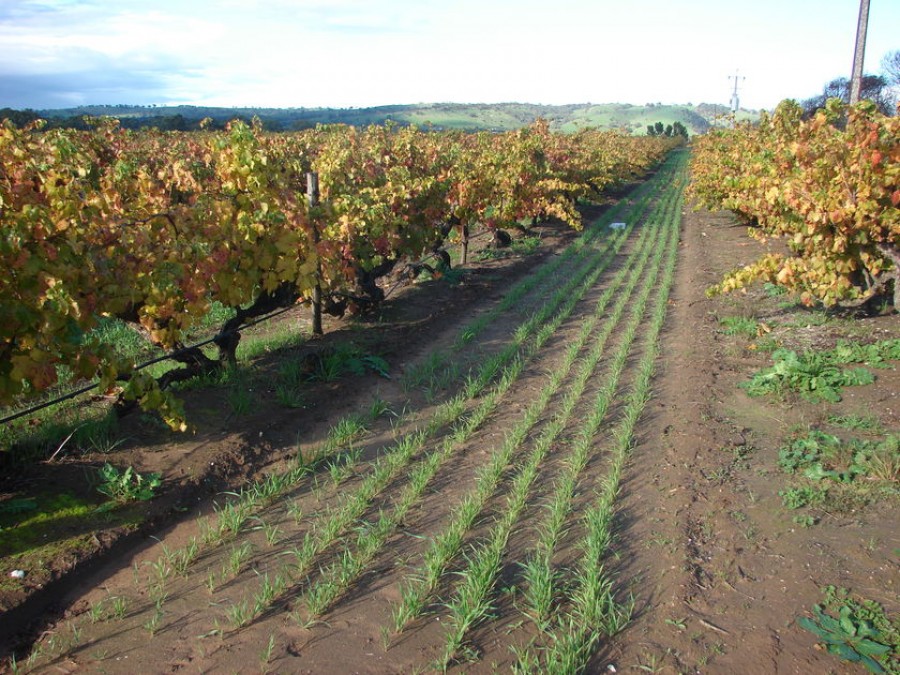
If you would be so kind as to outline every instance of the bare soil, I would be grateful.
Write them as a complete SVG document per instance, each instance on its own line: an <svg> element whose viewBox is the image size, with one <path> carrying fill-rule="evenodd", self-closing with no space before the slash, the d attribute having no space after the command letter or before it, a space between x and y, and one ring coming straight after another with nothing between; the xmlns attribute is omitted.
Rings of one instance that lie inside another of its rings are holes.
<svg viewBox="0 0 900 675"><path fill-rule="evenodd" d="M898 315L816 323L817 314L796 306L784 307L757 287L746 293L708 299L704 292L728 271L756 259L763 249L729 213L685 212L678 273L656 389L622 494L617 574L633 583L639 607L634 622L608 646L603 658L621 671L646 667L662 673L699 672L730 673L824 673L867 672L817 648L815 636L795 623L823 598L821 589L832 584L881 603L896 622L899 602L897 498L836 511L812 510L815 526L798 525L778 494L790 487L789 477L778 468L778 452L792 435L816 428L842 434L826 421L834 415L875 416L886 433L900 430L900 376L896 362L876 372L875 384L845 389L841 403L811 402L792 395L785 400L749 397L738 385L772 361L754 348L758 340L723 334L722 317L754 317L774 329L766 338L792 349L827 349L841 338L869 342L899 337Z"/></svg>
<svg viewBox="0 0 900 675"><path fill-rule="evenodd" d="M231 629L228 610L252 598L300 544L310 520L337 507L366 477L362 467L336 490L322 471L256 514L233 542L203 549L186 574L170 573L161 603L149 588L166 555L202 535L201 520L254 480L289 467L298 453L308 453L347 414L367 415L381 402L392 410L371 420L359 446L363 461L375 461L393 441L419 427L458 386L404 387L405 378L434 351L451 351L464 324L495 307L513 285L555 259L575 235L556 224L535 229L543 242L537 254L471 264L456 284L443 280L396 290L375 317L329 322L324 337L296 350L309 352L348 342L389 362L391 379L372 374L310 384L303 408L279 407L274 386L282 351L253 365L251 410L239 416L229 411L228 392L215 388L185 393L192 432L174 435L145 417L126 418L119 429L124 442L110 454L61 456L6 481L0 490L9 495L56 486L86 491L80 469L108 462L163 474L165 488L158 498L135 507L146 511L143 524L82 533L85 546L0 587L0 656L15 651L19 665L32 653L39 672L190 672L405 673L427 670L440 655L453 581L446 580L424 615L398 637L384 632L402 586L494 450L544 387L586 317L635 244L628 243L482 426L459 448L361 576L319 621L304 623L300 598L336 558L339 546L328 548L315 568L245 628ZM615 574L618 598L635 597L635 612L629 626L597 648L588 672L832 673L857 671L815 646L815 637L795 624L821 599L823 586L836 585L879 602L896 617L898 598L896 500L849 505L844 509L811 511L816 524L803 528L778 496L790 483L778 467L778 449L800 428L821 427L835 414L877 417L883 433L900 432L900 377L896 362L876 371L875 384L845 390L841 403L812 403L799 398L751 398L738 385L771 360L754 339L723 334L720 317L753 316L773 329L768 337L785 346L828 348L843 336L866 342L900 336L900 317L827 321L760 291L709 300L704 291L729 269L760 254L729 214L684 211L676 273L654 386L623 476L608 567ZM508 559L496 588L495 619L472 632L474 659L452 666L464 672L506 672L537 633L518 609L519 567L533 542L542 507L566 462L552 454L530 495L528 511L509 539ZM546 299L539 287L525 296L514 311L501 314L465 348L454 352L453 366L462 373L500 351L516 327ZM503 493L491 497L466 541L478 542L507 506ZM406 476L396 476L359 522L360 528L396 503ZM585 509L604 472L603 457L591 462L576 503ZM574 526L557 558L561 570L573 565L577 550ZM559 406L558 395L526 441L530 446ZM242 543L253 546L249 559L229 571ZM119 617L112 617L115 598L128 598ZM566 431L555 444L567 448L574 432ZM284 319L306 327L303 313ZM564 265L557 278L575 272Z"/></svg>

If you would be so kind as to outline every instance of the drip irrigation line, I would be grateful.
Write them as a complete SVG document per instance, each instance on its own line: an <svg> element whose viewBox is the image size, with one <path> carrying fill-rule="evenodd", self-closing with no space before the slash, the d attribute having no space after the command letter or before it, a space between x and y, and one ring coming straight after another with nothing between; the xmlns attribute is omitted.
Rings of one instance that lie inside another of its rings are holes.
<svg viewBox="0 0 900 675"><path fill-rule="evenodd" d="M137 372L158 363L176 358L191 351L211 344L223 336L230 335L259 324L281 315L295 308L297 304L275 311L235 328L217 334L202 341L189 346L185 346L168 353L134 366L132 372ZM0 426L21 418L28 416L96 389L99 387L99 383L93 383L72 391L53 399L12 414L0 419Z"/></svg>

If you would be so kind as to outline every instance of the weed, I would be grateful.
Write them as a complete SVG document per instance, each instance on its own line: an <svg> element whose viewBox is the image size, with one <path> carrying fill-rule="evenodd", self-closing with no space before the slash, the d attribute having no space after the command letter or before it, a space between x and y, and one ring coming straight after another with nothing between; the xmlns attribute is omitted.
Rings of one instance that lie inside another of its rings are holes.
<svg viewBox="0 0 900 675"><path fill-rule="evenodd" d="M229 388L227 392L227 402L233 414L237 416L244 416L250 411L253 402L252 391L244 382L238 382Z"/></svg>
<svg viewBox="0 0 900 675"><path fill-rule="evenodd" d="M816 518L810 515L797 515L792 518L792 520L794 523L802 527L806 528L814 526L817 523Z"/></svg>
<svg viewBox="0 0 900 675"><path fill-rule="evenodd" d="M832 363L820 352L808 352L800 357L794 350L778 349L772 353L773 366L759 371L748 381L741 384L750 396L762 396L768 394L777 394L782 395L790 391L798 393L806 399L839 402L841 398L840 392L843 387L864 385L874 383L874 377L871 372L863 368L843 369Z"/></svg>
<svg viewBox="0 0 900 675"><path fill-rule="evenodd" d="M859 601L850 597L847 592L830 587L825 592L825 605L813 605L813 618L801 617L797 622L799 626L813 633L828 652L836 655L846 661L860 664L873 673L884 673L886 667L892 670L891 660L900 647L900 633L897 625L889 620L880 605L871 601Z"/></svg>
<svg viewBox="0 0 900 675"><path fill-rule="evenodd" d="M145 501L153 498L156 490L161 484L160 474L154 473L142 475L130 466L122 472L107 462L99 471L99 483L97 491L113 500L99 507L97 511L108 511L119 505L134 501Z"/></svg>
<svg viewBox="0 0 900 675"><path fill-rule="evenodd" d="M386 360L379 356L365 353L353 345L340 345L332 351L325 353L317 362L315 368L309 379L326 382L330 382L349 374L360 376L369 371L389 379L389 365Z"/></svg>
<svg viewBox="0 0 900 675"><path fill-rule="evenodd" d="M275 389L276 401L282 406L288 408L303 408L307 405L307 401L304 392L300 391L296 386L289 385L282 383L277 383Z"/></svg>
<svg viewBox="0 0 900 675"><path fill-rule="evenodd" d="M350 415L340 419L334 427L329 431L329 439L336 445L341 445L350 443L366 430L366 425L362 417L357 415Z"/></svg>
<svg viewBox="0 0 900 675"><path fill-rule="evenodd" d="M387 415L391 415L396 416L396 413L391 409L390 404L379 396L376 396L370 405L369 410L369 419L374 422L381 417Z"/></svg>
<svg viewBox="0 0 900 675"><path fill-rule="evenodd" d="M802 487L790 488L783 491L779 491L784 507L790 509L795 510L807 506L819 506L824 502L827 490L819 487L801 486Z"/></svg>
<svg viewBox="0 0 900 675"><path fill-rule="evenodd" d="M768 297L777 297L785 295L787 293L787 289L781 285L775 284L771 282L765 282L763 285L763 289Z"/></svg>
<svg viewBox="0 0 900 675"><path fill-rule="evenodd" d="M661 671L662 667L662 660L658 655L645 652L641 657L638 664L635 664L633 667L638 670L649 673L657 673Z"/></svg>
<svg viewBox="0 0 900 675"><path fill-rule="evenodd" d="M533 254L539 249L541 241L540 237L534 236L527 236L514 239L507 248L486 248L479 252L476 258L481 261L500 259L516 256L525 256Z"/></svg>
<svg viewBox="0 0 900 675"><path fill-rule="evenodd" d="M760 396L773 393L782 395L790 390L808 399L835 402L841 401L840 391L843 387L870 384L875 380L873 374L865 368L844 369L839 366L855 363L862 363L881 368L887 361L900 359L900 338L863 345L858 343L840 342L833 350L819 351L808 351L800 355L791 350L779 349L772 353L773 365L756 373L749 381L741 385L752 396Z"/></svg>
<svg viewBox="0 0 900 675"><path fill-rule="evenodd" d="M667 619L666 623L675 627L682 631L686 630L686 625L687 617L682 619Z"/></svg>
<svg viewBox="0 0 900 675"><path fill-rule="evenodd" d="M73 432L72 441L85 452L95 452L101 454L110 454L127 439L118 437L118 420L115 414L108 414L97 419L86 421Z"/></svg>
<svg viewBox="0 0 900 675"><path fill-rule="evenodd" d="M754 338L759 335L761 328L761 324L754 319L750 318L736 316L734 317L724 317L719 320L719 323L722 327L722 332L726 335L741 335L750 338Z"/></svg>
<svg viewBox="0 0 900 675"><path fill-rule="evenodd" d="M857 415L853 414L847 415L838 415L834 414L827 417L827 422L832 425L845 429L874 434L882 434L884 429L879 419L873 415Z"/></svg>
<svg viewBox="0 0 900 675"><path fill-rule="evenodd" d="M771 353L779 349L781 345L777 339L770 337L766 337L768 338L760 339L750 346L759 352Z"/></svg>
<svg viewBox="0 0 900 675"><path fill-rule="evenodd" d="M869 455L861 459L866 474L874 479L895 484L900 480L900 435L888 435L883 441L876 444Z"/></svg>
<svg viewBox="0 0 900 675"><path fill-rule="evenodd" d="M835 436L816 430L811 430L806 435L795 438L779 451L779 466L789 474L801 473L807 479L815 481L829 480L840 483L852 483L859 475L887 483L896 483L900 474L900 435L890 434L879 442L854 439L845 442Z"/></svg>

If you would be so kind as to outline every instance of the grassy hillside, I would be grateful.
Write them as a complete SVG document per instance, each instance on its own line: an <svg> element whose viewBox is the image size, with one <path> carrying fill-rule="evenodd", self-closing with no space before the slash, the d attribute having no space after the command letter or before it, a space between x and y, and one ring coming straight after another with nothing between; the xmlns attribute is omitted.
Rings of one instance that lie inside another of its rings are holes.
<svg viewBox="0 0 900 675"><path fill-rule="evenodd" d="M258 117L270 128L278 130L302 129L319 124L340 123L354 125L380 124L392 120L400 124L430 125L440 129L484 130L507 130L522 127L541 117L547 119L554 129L570 132L587 127L614 129L623 128L637 134L645 133L647 126L661 121L665 126L679 121L693 134L705 132L717 117L729 112L725 106L708 104L686 105L575 104L555 106L514 103L490 104L468 104L439 103L435 104L400 105L365 108L294 108L284 109L262 108L225 108L190 106L86 106L75 108L34 111L42 117L54 119L78 118L85 115L105 115L117 117L127 126L153 125L165 128L193 128L201 119L209 117L221 124L236 117L248 119ZM754 111L741 111L740 116L755 117Z"/></svg>

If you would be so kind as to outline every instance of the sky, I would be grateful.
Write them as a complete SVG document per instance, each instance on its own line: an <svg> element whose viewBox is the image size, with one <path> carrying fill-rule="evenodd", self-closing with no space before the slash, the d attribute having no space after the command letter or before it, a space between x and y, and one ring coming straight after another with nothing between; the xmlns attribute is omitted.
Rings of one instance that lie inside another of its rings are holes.
<svg viewBox="0 0 900 675"><path fill-rule="evenodd" d="M475 103L518 102L548 104L585 103L728 103L737 74L741 107L770 110L782 99L816 96L830 79L850 75L860 0L397 0L0 0L0 107L46 109L88 104L193 105L256 107L351 107L440 102ZM871 0L865 72L878 73L885 53L900 49L900 0Z"/></svg>

